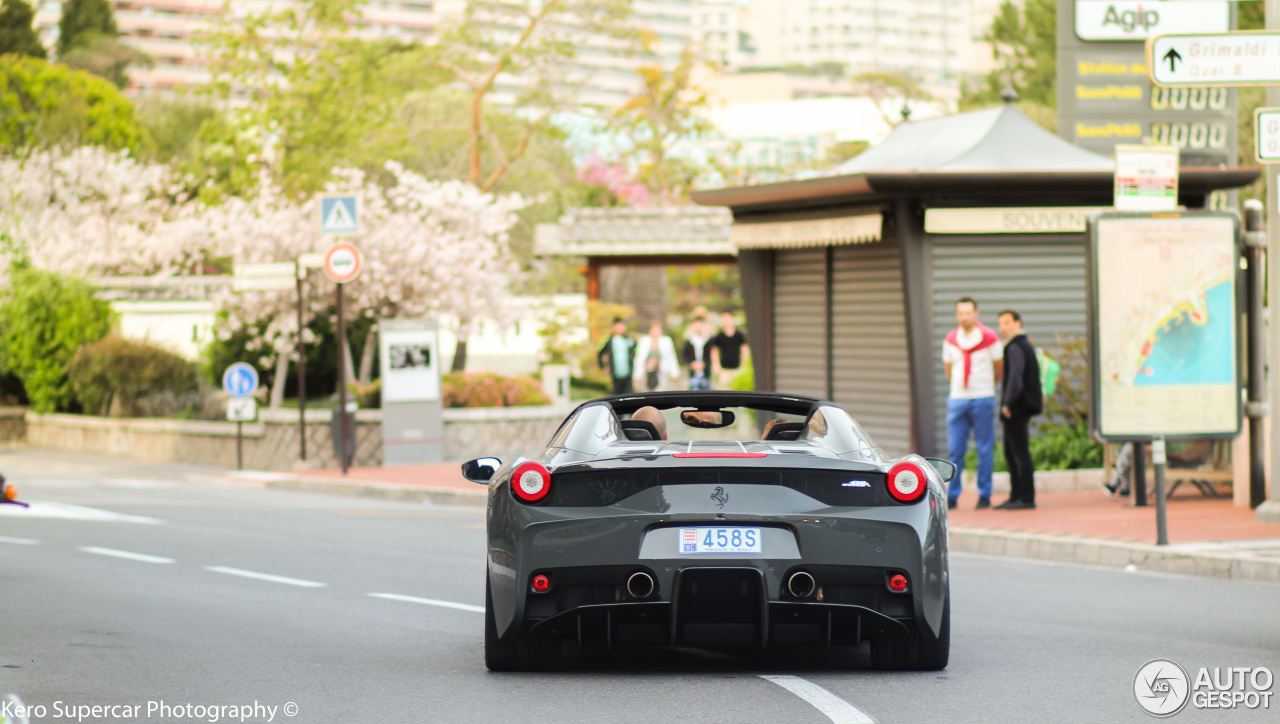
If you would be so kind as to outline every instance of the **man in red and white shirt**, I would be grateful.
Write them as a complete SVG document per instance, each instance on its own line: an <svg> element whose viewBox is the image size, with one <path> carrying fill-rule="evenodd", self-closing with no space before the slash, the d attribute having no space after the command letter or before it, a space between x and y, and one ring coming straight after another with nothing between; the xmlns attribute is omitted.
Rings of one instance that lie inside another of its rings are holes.
<svg viewBox="0 0 1280 724"><path fill-rule="evenodd" d="M957 466L957 472L950 484L948 492L948 508L955 508L962 489L961 477L971 432L974 437L978 456L977 482L979 493L977 508L989 508L994 465L995 419L996 409L995 384L1001 380L1003 348L998 334L978 321L978 303L965 295L956 302L957 327L947 335L943 345L942 359L950 385L947 414L949 460Z"/></svg>

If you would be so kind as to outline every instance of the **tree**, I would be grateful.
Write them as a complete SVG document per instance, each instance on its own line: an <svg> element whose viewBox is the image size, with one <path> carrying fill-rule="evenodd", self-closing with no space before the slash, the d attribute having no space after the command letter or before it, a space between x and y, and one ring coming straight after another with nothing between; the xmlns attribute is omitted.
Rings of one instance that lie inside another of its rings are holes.
<svg viewBox="0 0 1280 724"><path fill-rule="evenodd" d="M678 144L698 139L711 131L713 127L703 114L709 105L706 92L695 84L693 77L699 64L697 52L691 45L682 50L679 63L669 72L656 64L641 65L636 71L642 80L642 90L615 111L610 121L610 127L624 137L628 146L623 152L637 169L636 177L648 190L650 200L662 199L670 203L682 201L703 170L697 163L671 155Z"/></svg>
<svg viewBox="0 0 1280 724"><path fill-rule="evenodd" d="M138 121L133 104L109 83L88 73L29 57L10 55L0 57L0 149L46 148L52 146L98 145L111 149L143 149L150 143L147 134Z"/></svg>
<svg viewBox="0 0 1280 724"><path fill-rule="evenodd" d="M431 64L467 88L470 95L465 137L468 160L468 181L482 192L489 192L528 150L535 135L548 130L548 117L571 97L579 80L569 70L581 44L598 42L602 52L616 52L637 35L625 24L631 14L632 0L508 0L490 3L468 2L462 19L445 29ZM507 86L524 128L515 139L507 140L495 135L486 121L489 97L501 80ZM466 369L467 337L460 334L452 365L454 372ZM490 150L497 160L496 167L486 172L484 158Z"/></svg>
<svg viewBox="0 0 1280 724"><path fill-rule="evenodd" d="M885 123L892 129L907 119L902 112L904 108L910 109L912 103L936 103L937 99L913 79L899 74L886 72L865 72L854 77L853 86L856 92L865 96L873 102Z"/></svg>
<svg viewBox="0 0 1280 724"><path fill-rule="evenodd" d="M483 194L463 181L432 181L390 162L382 169L391 182L386 185L357 169L338 169L324 190L353 192L360 197L362 232L353 239L365 258L361 276L343 289L351 319L450 314L466 326L486 320L504 323L509 316L510 285L519 268L509 250L509 232L525 202L520 196ZM179 246L216 248L240 262L287 262L314 248L318 197L293 200L266 177L251 198L230 198L220 205L204 207L191 216L184 232L188 240ZM216 332L222 339L247 332L264 368L276 357L277 383L284 381L285 360L294 353L298 330L293 290L236 292L227 289L214 295L227 316ZM329 313L334 285L318 275L311 275L306 318ZM460 325L458 334L467 334L471 329Z"/></svg>
<svg viewBox="0 0 1280 724"><path fill-rule="evenodd" d="M31 5L25 0L4 0L0 13L0 55L11 54L26 55L44 60L47 56L47 52L33 28L34 12Z"/></svg>
<svg viewBox="0 0 1280 724"><path fill-rule="evenodd" d="M964 88L960 103L962 110L999 104L1004 87L1011 81L1021 101L1051 109L1056 107L1056 0L1026 0L1022 9L1009 0L1004 0L984 39L992 45L993 56L998 62L999 67L988 74L983 85L975 89Z"/></svg>
<svg viewBox="0 0 1280 724"><path fill-rule="evenodd" d="M66 54L58 56L60 61L70 67L85 71L106 79L118 88L125 88L129 83L128 69L132 66L150 67L154 64L150 56L110 35L104 35L91 32L84 32Z"/></svg>
<svg viewBox="0 0 1280 724"><path fill-rule="evenodd" d="M532 136L544 128L548 116L572 93L577 80L569 76L568 67L577 56L579 44L594 35L601 40L617 40L632 36L624 22L630 18L632 0L509 0L505 2L469 3L462 20L445 29L433 65L470 89L466 147L469 153L469 181L483 192L491 191L497 182L527 150ZM486 121L486 104L500 78L513 86L514 105L533 114L514 145L505 145L491 133ZM498 167L486 175L482 169L487 147L500 159Z"/></svg>
<svg viewBox="0 0 1280 724"><path fill-rule="evenodd" d="M116 37L120 34L108 0L67 0L62 7L62 13L59 23L59 34L56 45L57 54L60 59L76 48L86 46L101 36Z"/></svg>
<svg viewBox="0 0 1280 724"><path fill-rule="evenodd" d="M304 0L276 10L226 14L223 20L200 40L208 54L214 92L229 100L235 92L247 95L250 103L228 117L211 123L223 142L256 137L248 159L267 170L271 179L293 197L301 198L323 187L335 167L379 168L382 163L408 150L408 139L396 114L397 103L407 89L397 83L429 83L431 79L397 72L405 54L420 56L421 48L366 41L348 33L348 25L360 19L356 0ZM229 158L231 166L247 159L238 152Z"/></svg>
<svg viewBox="0 0 1280 724"><path fill-rule="evenodd" d="M189 248L181 232L186 221L179 212L181 200L168 195L173 181L167 168L134 160L128 154L95 147L83 147L66 151L55 149L34 151L23 157L0 157L0 186L6 190L0 197L0 237L5 243L0 259L0 272L13 259L40 269L77 277L117 274L177 274L189 271L202 256L197 245Z"/></svg>

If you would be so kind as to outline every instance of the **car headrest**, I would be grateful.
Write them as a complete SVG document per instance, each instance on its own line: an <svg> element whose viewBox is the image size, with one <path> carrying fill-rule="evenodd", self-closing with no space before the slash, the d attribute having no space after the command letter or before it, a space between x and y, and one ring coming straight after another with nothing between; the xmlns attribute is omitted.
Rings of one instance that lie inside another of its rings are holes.
<svg viewBox="0 0 1280 724"><path fill-rule="evenodd" d="M796 441L806 428L806 424L802 422L777 422L773 426L766 435L765 440L784 441Z"/></svg>
<svg viewBox="0 0 1280 724"><path fill-rule="evenodd" d="M645 420L625 420L621 422L621 426L628 440L633 441L655 441L662 440L656 426L652 423Z"/></svg>

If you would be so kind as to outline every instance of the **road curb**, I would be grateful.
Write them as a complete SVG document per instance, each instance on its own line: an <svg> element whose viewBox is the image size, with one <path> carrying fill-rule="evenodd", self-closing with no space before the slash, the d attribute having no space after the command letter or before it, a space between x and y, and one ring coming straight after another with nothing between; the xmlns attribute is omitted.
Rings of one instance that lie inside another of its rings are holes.
<svg viewBox="0 0 1280 724"><path fill-rule="evenodd" d="M949 531L949 551L1119 568L1123 569L1131 565L1139 570L1225 579L1280 583L1280 560L1255 558L1240 554L1227 555L1167 547L1091 538L1079 538L952 527Z"/></svg>
<svg viewBox="0 0 1280 724"><path fill-rule="evenodd" d="M337 480L304 476L280 475L262 481L264 487L271 489L363 497L400 502L430 502L438 505L482 507L487 506L487 488L470 492L372 481L350 480Z"/></svg>

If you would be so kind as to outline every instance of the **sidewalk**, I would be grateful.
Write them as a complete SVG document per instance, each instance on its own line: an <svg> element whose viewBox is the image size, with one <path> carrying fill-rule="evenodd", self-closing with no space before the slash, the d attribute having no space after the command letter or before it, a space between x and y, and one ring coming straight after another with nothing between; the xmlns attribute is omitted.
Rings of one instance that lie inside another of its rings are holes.
<svg viewBox="0 0 1280 724"><path fill-rule="evenodd" d="M1252 510L1234 507L1230 500L1204 499L1195 489L1182 489L1168 504L1168 546L1156 546L1154 495L1150 506L1136 509L1127 498L1112 498L1101 491L1038 493L1036 510L972 510L977 497L968 491L949 515L949 542L951 551L1224 578L1280 583L1280 525L1256 523ZM464 480L458 463L351 469L345 477L337 468L292 472L230 471L192 466L154 465L123 459L19 449L0 451L0 470L14 467L99 475L180 479L198 483L231 484L447 505L485 506L488 487Z"/></svg>

